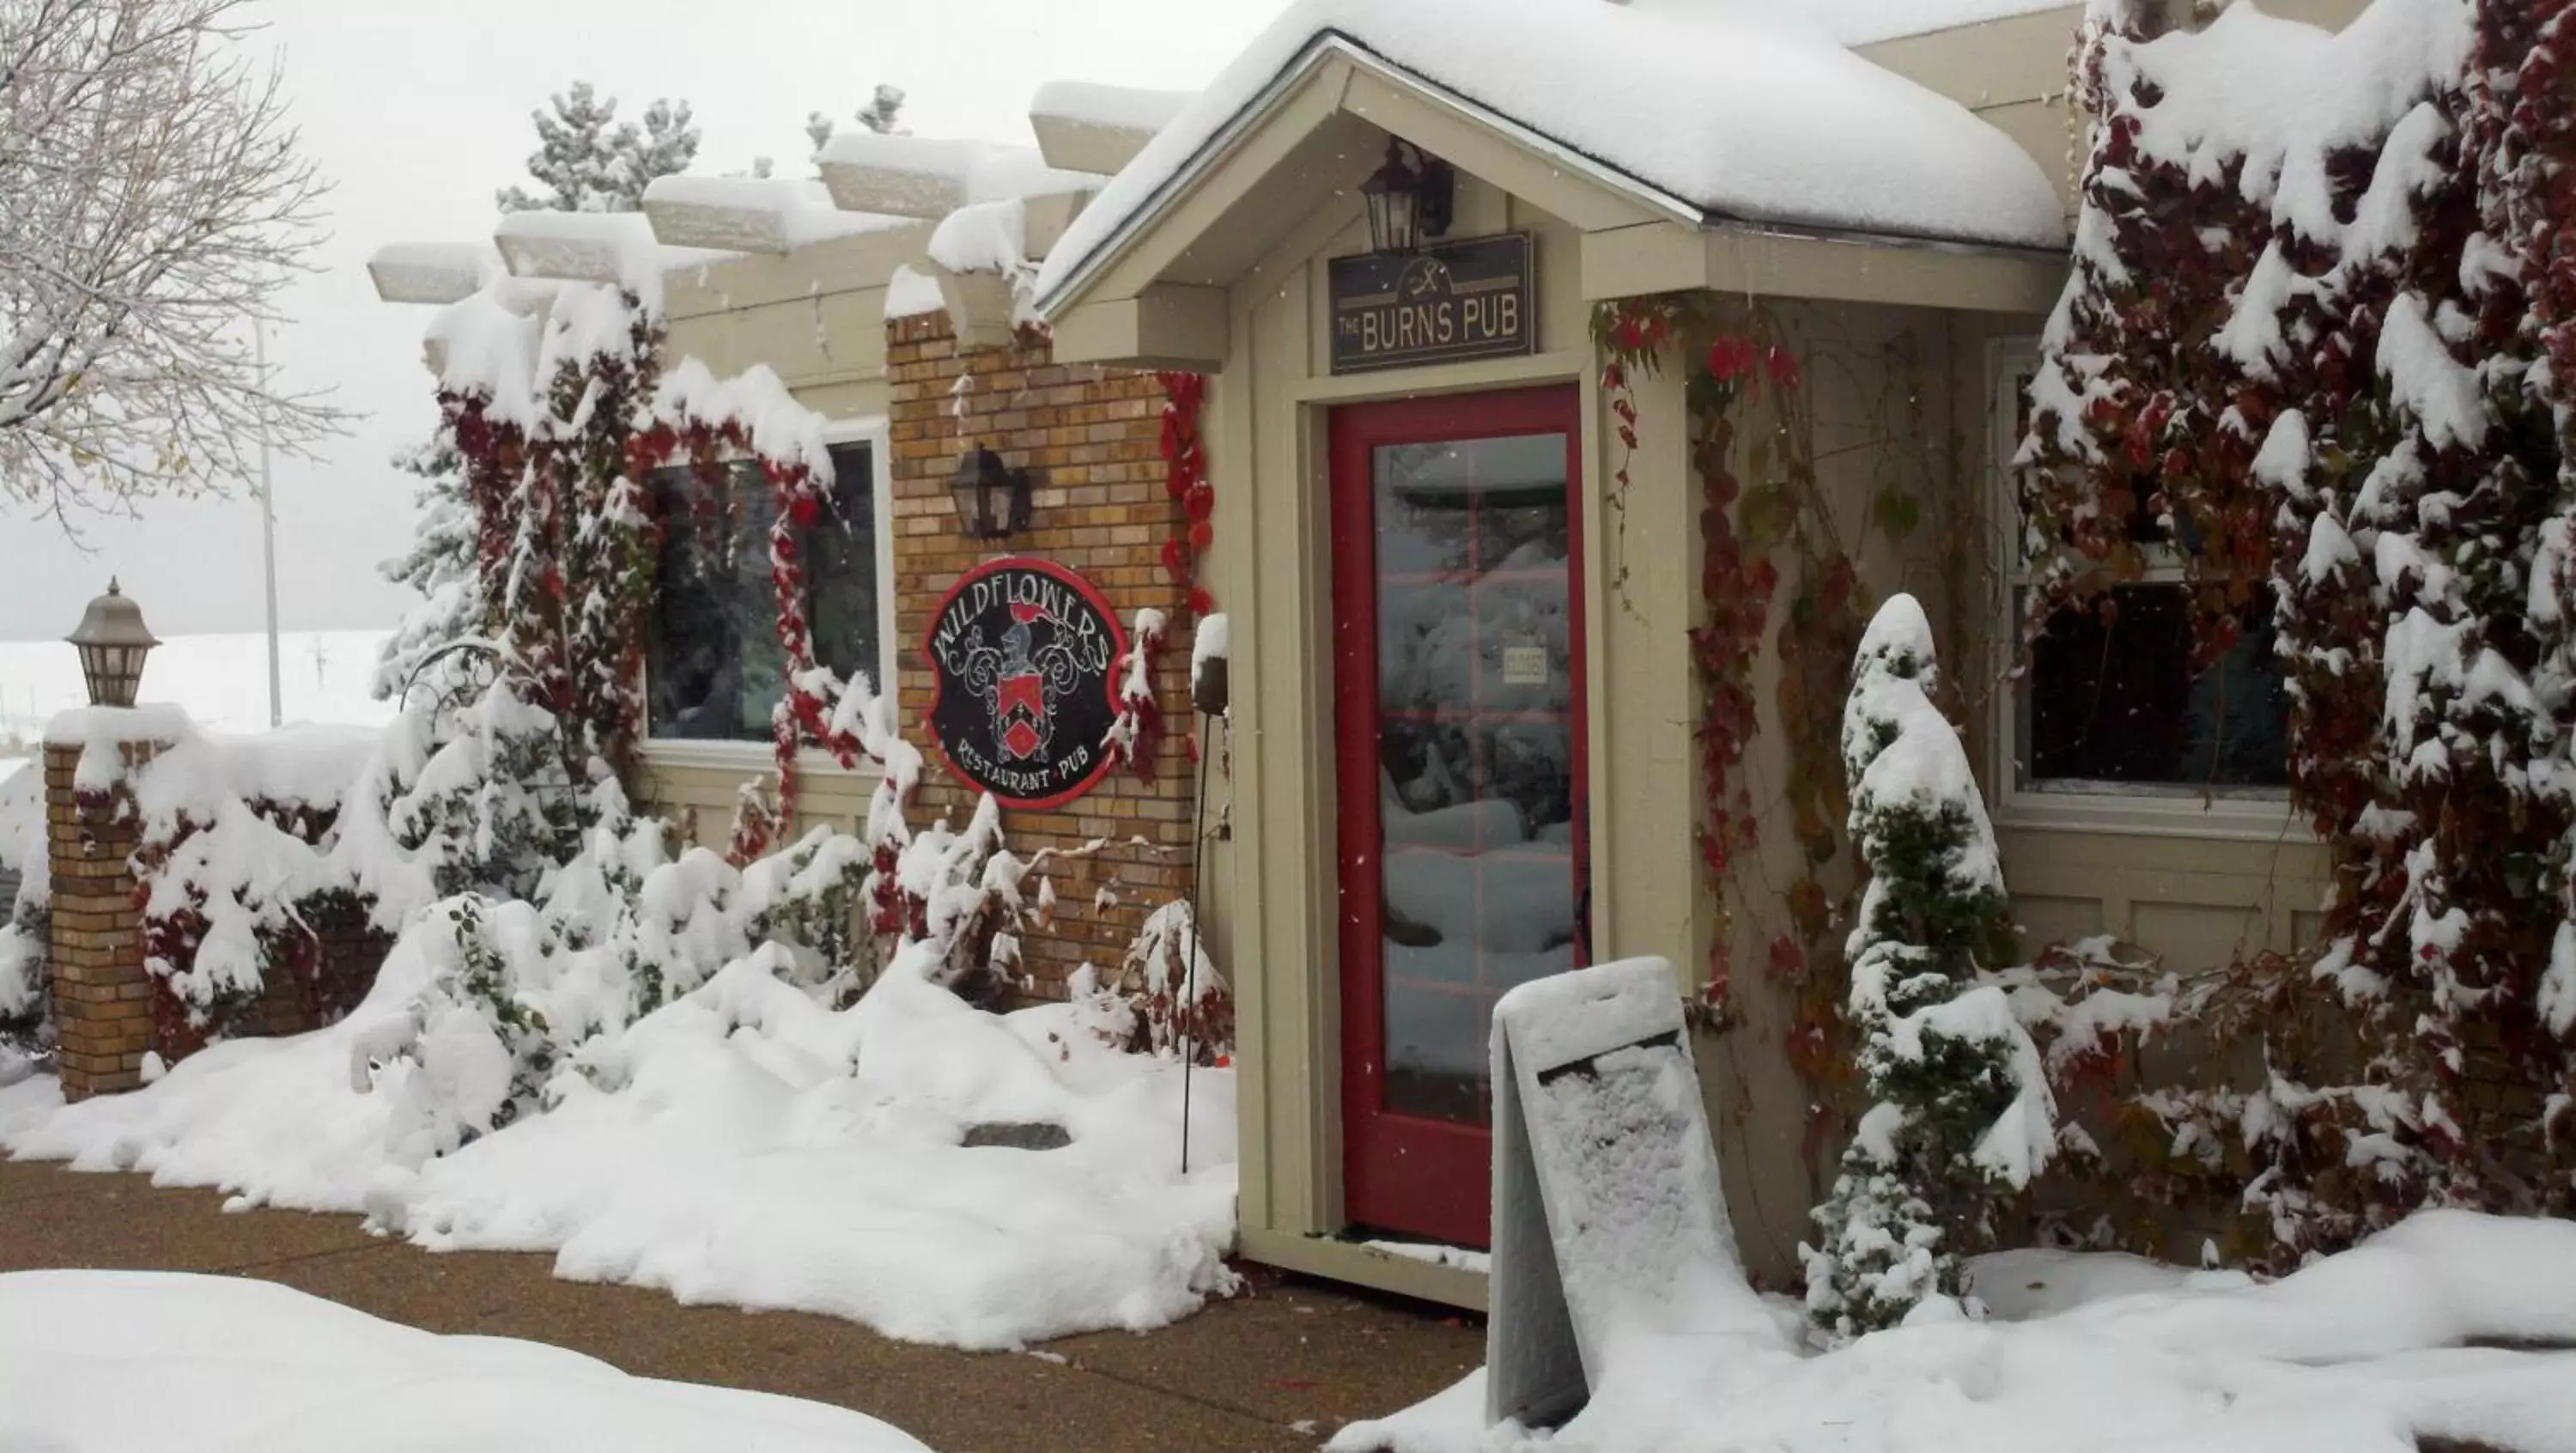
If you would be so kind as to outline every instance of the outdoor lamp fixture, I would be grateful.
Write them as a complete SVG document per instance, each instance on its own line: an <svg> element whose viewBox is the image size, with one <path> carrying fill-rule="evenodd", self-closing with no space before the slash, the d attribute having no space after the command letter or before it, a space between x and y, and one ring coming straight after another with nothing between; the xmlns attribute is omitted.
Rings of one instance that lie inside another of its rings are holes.
<svg viewBox="0 0 2576 1453"><path fill-rule="evenodd" d="M996 453L980 445L960 460L952 482L952 494L962 531L969 539L998 540L1028 528L1031 499L1031 484L1028 470L1010 470Z"/></svg>
<svg viewBox="0 0 2576 1453"><path fill-rule="evenodd" d="M1381 253L1411 253L1424 239L1444 235L1451 221L1456 177L1449 163L1430 156L1400 138L1390 137L1385 163L1362 184L1373 251Z"/></svg>
<svg viewBox="0 0 2576 1453"><path fill-rule="evenodd" d="M67 639L77 651L92 705L128 708L134 704L146 654L159 643L146 627L138 606L123 594L113 577L105 594L91 600L77 629Z"/></svg>

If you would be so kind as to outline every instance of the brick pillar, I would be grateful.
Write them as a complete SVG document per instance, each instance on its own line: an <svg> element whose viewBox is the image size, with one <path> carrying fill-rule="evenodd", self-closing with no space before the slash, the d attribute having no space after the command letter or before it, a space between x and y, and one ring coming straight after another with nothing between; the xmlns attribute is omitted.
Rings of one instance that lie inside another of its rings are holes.
<svg viewBox="0 0 2576 1453"><path fill-rule="evenodd" d="M110 792L84 797L74 789L83 746L47 743L43 751L52 901L49 953L54 1013L58 1028L60 1084L67 1100L138 1088L143 1055L153 1047L153 984L144 967L140 909L128 860L136 847L140 826L130 809L130 794L121 781ZM154 742L135 742L122 748L128 768L147 760L159 749Z"/></svg>

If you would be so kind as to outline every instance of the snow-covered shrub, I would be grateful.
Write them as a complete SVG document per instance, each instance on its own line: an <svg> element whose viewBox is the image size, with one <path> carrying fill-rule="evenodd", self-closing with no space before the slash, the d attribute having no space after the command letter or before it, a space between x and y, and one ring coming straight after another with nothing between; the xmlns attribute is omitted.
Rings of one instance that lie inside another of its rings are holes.
<svg viewBox="0 0 2576 1453"><path fill-rule="evenodd" d="M982 797L964 830L952 830L945 819L913 837L901 850L893 876L904 906L898 954L916 954L929 966L928 977L979 1007L995 1008L1011 993L1015 935L1029 909L1020 889L1028 865L1004 850L998 803L989 794Z"/></svg>
<svg viewBox="0 0 2576 1453"><path fill-rule="evenodd" d="M398 845L424 865L441 896L475 892L504 897L534 897L549 872L573 856L582 830L580 806L586 784L574 780L563 729L554 715L524 698L521 674L506 667L481 698L451 718L431 718L424 709L412 719L428 732L452 732L437 744L403 792L386 808L386 821Z"/></svg>
<svg viewBox="0 0 2576 1453"><path fill-rule="evenodd" d="M538 1108L560 1051L554 1026L523 987L532 961L547 961L560 944L537 908L524 902L493 902L465 894L436 907L418 935L432 972L429 984L414 1005L416 1037L408 1049L419 1070L413 1082L431 1116L435 1153L450 1150Z"/></svg>
<svg viewBox="0 0 2576 1453"><path fill-rule="evenodd" d="M1232 1052L1235 1012L1229 985L1200 941L1189 901L1177 898L1152 912L1140 927L1115 975L1104 976L1089 964L1078 969L1070 986L1073 998L1091 1010L1090 1020L1101 1037L1129 1052L1160 1054L1189 1053L1198 1064L1211 1064Z"/></svg>
<svg viewBox="0 0 2576 1453"><path fill-rule="evenodd" d="M742 894L752 942L792 944L810 980L828 987L833 1002L845 1003L864 991L874 977L879 959L877 940L867 930L870 880L874 873L873 856L866 843L852 835L818 827L788 849L748 865L742 872Z"/></svg>
<svg viewBox="0 0 2576 1453"><path fill-rule="evenodd" d="M855 1000L875 977L875 943L863 929L872 853L855 835L820 826L780 853L737 869L723 855L695 845L672 855L666 825L632 815L613 780L590 792L580 851L545 875L543 891L532 901L464 894L448 899L415 922L403 946L422 955L427 973L404 1029L363 1045L362 1084L391 1076L403 1105L396 1134L414 1158L446 1152L551 1103L555 1077L566 1072L614 1082L612 1047L627 1029L744 961L836 1008ZM976 900L1016 901L1016 872L988 832L979 855L941 826L916 838L910 865L945 911L932 920L961 938L988 915ZM946 873L969 865L990 886L981 896L948 883ZM924 941L914 947L941 963L964 950Z"/></svg>
<svg viewBox="0 0 2576 1453"><path fill-rule="evenodd" d="M346 907L354 894L345 863L330 852L330 840L346 796L381 743L364 731L307 726L236 739L179 730L163 750L136 768L120 770L116 790L128 793L141 830L131 863L141 900L144 967L162 989L155 1016L164 1051L174 1055L237 1027L267 986L283 975L320 1009L321 944L310 919L327 909Z"/></svg>
<svg viewBox="0 0 2576 1453"><path fill-rule="evenodd" d="M1872 1107L1861 1117L1830 1199L1816 1211L1819 1244L1803 1247L1811 1319L1830 1336L1845 1337L1894 1325L1926 1297L1966 1292L1965 1258L1992 1240L2001 1204L2021 1191L2054 1150L2053 1109L2039 1057L2001 985L1981 982L1982 968L2010 952L2008 905L1993 837L1958 734L1930 698L1937 676L1929 623L1912 597L1899 594L1881 608L1861 642L1844 719L1843 748L1851 789L1850 829L1871 876L1847 947L1852 976L1849 1010L1861 1038L1861 1066Z"/></svg>
<svg viewBox="0 0 2576 1453"><path fill-rule="evenodd" d="M0 782L0 871L18 874L18 886L11 902L0 902L0 1085L12 1079L11 1066L51 1046L50 975L46 957L50 926L50 864L41 769L31 763Z"/></svg>

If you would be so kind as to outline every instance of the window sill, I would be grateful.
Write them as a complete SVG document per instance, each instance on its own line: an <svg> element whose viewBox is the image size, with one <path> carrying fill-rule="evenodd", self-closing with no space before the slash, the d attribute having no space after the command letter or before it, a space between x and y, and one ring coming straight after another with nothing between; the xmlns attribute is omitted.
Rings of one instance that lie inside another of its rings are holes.
<svg viewBox="0 0 2576 1453"><path fill-rule="evenodd" d="M763 774L775 764L774 748L765 742L647 739L640 749L646 767L740 771L747 775ZM857 769L845 768L828 753L810 747L799 750L796 760L798 772L811 775L836 775L874 780L882 771L874 762L865 762Z"/></svg>
<svg viewBox="0 0 2576 1453"><path fill-rule="evenodd" d="M2291 811L2286 799L2204 799L2198 796L2143 793L2130 795L2016 792L1993 806L1993 825L2000 831L2025 830L2298 844L2318 842L2309 824Z"/></svg>

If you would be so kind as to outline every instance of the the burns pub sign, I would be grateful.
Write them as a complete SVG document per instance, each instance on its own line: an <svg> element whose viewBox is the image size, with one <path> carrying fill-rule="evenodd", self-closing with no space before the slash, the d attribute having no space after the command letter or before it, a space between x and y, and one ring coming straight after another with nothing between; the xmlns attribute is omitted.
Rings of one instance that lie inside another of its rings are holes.
<svg viewBox="0 0 2576 1453"><path fill-rule="evenodd" d="M928 718L931 735L951 771L1010 807L1041 808L1059 805L1091 789L1110 766L1104 743L1117 716L1113 673L1127 642L1106 602L1084 578L1048 560L1006 556L969 570L952 588L932 617L923 648L935 684Z"/></svg>
<svg viewBox="0 0 2576 1453"><path fill-rule="evenodd" d="M1531 235L1515 233L1428 245L1417 252L1368 254L1331 260L1329 278L1332 311L1331 372L1337 375L1400 367L1529 354L1536 348Z"/></svg>

